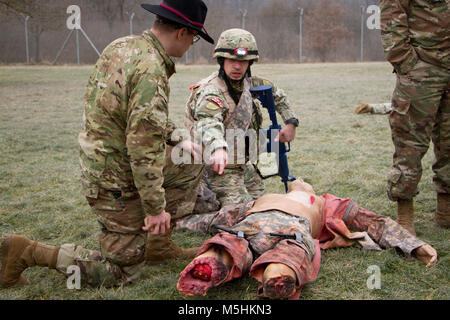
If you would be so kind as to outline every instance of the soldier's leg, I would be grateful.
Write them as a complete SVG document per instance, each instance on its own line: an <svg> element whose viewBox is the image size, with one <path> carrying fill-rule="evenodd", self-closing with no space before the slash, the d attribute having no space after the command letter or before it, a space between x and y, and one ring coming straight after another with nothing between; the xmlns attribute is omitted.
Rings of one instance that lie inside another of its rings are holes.
<svg viewBox="0 0 450 320"><path fill-rule="evenodd" d="M220 203L217 199L215 193L210 189L208 179L208 170L203 170L202 178L201 178L198 190L195 206L193 210L193 214L202 214L217 211L220 209Z"/></svg>
<svg viewBox="0 0 450 320"><path fill-rule="evenodd" d="M151 264L158 264L170 259L187 258L193 258L199 248L180 248L172 239L172 232L177 220L188 215L192 214L195 204L204 166L203 165L185 164L174 165L171 156L172 147L168 147L166 155L166 164L163 171L164 175L164 179L163 188L165 189L166 205L165 210L171 214L171 229L164 234L158 235L148 234L147 238L146 253L146 263Z"/></svg>
<svg viewBox="0 0 450 320"><path fill-rule="evenodd" d="M171 158L171 153L172 147L169 147L166 153L166 164L163 171L164 179L163 188L165 189L166 199L166 211L170 213L173 221L183 217L192 213L194 208L204 168L204 165L188 164L183 164L175 165Z"/></svg>
<svg viewBox="0 0 450 320"><path fill-rule="evenodd" d="M245 169L245 176L244 180L246 188L248 192L252 197L255 200L264 195L265 191L265 187L263 179L261 177L257 171L254 165L250 163L247 163Z"/></svg>
<svg viewBox="0 0 450 320"><path fill-rule="evenodd" d="M230 227L239 221L243 220L246 216L245 214L252 206L253 202L248 203L242 203L226 206L218 211L205 214L199 214L193 215L177 220L175 230L188 230L205 234L209 233L213 234L219 231L212 226L217 225L226 227Z"/></svg>
<svg viewBox="0 0 450 320"><path fill-rule="evenodd" d="M435 218L436 224L441 227L450 228L450 86L448 85L443 95L432 137L436 159L435 163L433 165L433 170L435 174L433 178L437 195L437 206Z"/></svg>
<svg viewBox="0 0 450 320"><path fill-rule="evenodd" d="M341 211L334 216L338 219L342 219L350 231L367 232L371 239L372 239L382 247L387 248L399 248L405 255L414 257L428 265L434 264L437 260L437 252L430 246L413 235L399 224L388 217L377 214L371 211L358 206L356 203L347 199L342 199L343 202L348 202L350 207L345 210L345 216ZM335 199L338 200L337 196Z"/></svg>
<svg viewBox="0 0 450 320"><path fill-rule="evenodd" d="M388 179L388 197L393 201L398 201L398 222L411 232L415 234L413 222L413 197L418 194L417 187L422 175L422 159L429 147L434 123L436 118L443 90L448 80L444 83L442 79L442 72L439 68L431 66L423 62L419 62L415 68L407 75L399 75L392 103L393 111L389 117L395 151L393 159L393 166Z"/></svg>
<svg viewBox="0 0 450 320"><path fill-rule="evenodd" d="M219 175L214 172L209 168L206 169L210 171L209 177L209 181L211 189L214 192L222 207L232 204L247 202L254 200L247 190L245 183L245 166L241 165L233 165L225 168L223 175Z"/></svg>
<svg viewBox="0 0 450 320"><path fill-rule="evenodd" d="M143 230L145 214L142 207L140 198L127 199L123 198L117 199L108 193L100 192L98 199L88 199L89 203L96 214L101 227L101 231L99 236L100 252L91 251L71 245L62 246L61 255L58 259L59 265L57 269L61 271L73 257L76 265L80 266L82 277L84 273L86 278L81 280L92 285L104 285L108 282L108 286L126 284L136 281L140 276L145 261L145 247L147 235Z"/></svg>
<svg viewBox="0 0 450 320"><path fill-rule="evenodd" d="M247 240L227 233L220 233L205 242L199 252L198 256L181 272L177 287L178 291L183 295L194 296L206 295L207 290L211 288L240 277L248 271L251 265L253 258L252 254L249 248Z"/></svg>
<svg viewBox="0 0 450 320"><path fill-rule="evenodd" d="M366 103L359 105L355 110L355 114L362 114L366 113L377 114L388 114L392 112L392 105L391 103L373 104L367 104Z"/></svg>
<svg viewBox="0 0 450 320"><path fill-rule="evenodd" d="M0 276L0 285L8 287L27 283L20 274L27 268L35 266L46 267L57 270L68 276L68 267L75 266L80 267L81 281L94 286L112 286L130 283L138 278L144 261L145 240L146 234L142 230L144 216L141 208L139 199L131 200L117 200L111 195L107 193L100 193L97 199L88 198L88 202L97 216L102 229L99 238L101 251L90 250L71 244L67 244L60 246L51 246L33 241L21 236L11 235L5 236L2 242L0 252L2 263L2 268Z"/></svg>

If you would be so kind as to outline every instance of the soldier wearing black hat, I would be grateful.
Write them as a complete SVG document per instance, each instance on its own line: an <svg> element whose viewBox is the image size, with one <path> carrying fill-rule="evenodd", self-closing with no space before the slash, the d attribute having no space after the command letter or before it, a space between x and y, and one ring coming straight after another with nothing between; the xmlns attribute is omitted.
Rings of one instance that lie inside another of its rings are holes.
<svg viewBox="0 0 450 320"><path fill-rule="evenodd" d="M170 234L171 215L177 216L189 213L195 204L196 195L202 167L191 166L182 170L171 164L167 140L174 129L168 118L169 78L175 71L175 65L170 57L181 57L199 37L213 43L204 26L208 7L200 0L166 0L159 5L141 5L144 9L157 15L157 20L151 29L138 36L130 36L116 40L106 48L97 63L88 83L85 106L84 125L79 137L82 190L98 219L101 229L99 237L100 251L88 250L73 244L58 246L45 245L18 235L4 235L0 247L0 286L9 287L27 284L21 274L27 267L38 266L55 269L67 276L76 265L81 273L81 282L96 286L113 286L127 284L138 279L146 259L154 264L165 259L195 256L195 249L181 249L172 242ZM182 146L193 153L194 144L182 141ZM150 241L147 250L147 237Z"/></svg>

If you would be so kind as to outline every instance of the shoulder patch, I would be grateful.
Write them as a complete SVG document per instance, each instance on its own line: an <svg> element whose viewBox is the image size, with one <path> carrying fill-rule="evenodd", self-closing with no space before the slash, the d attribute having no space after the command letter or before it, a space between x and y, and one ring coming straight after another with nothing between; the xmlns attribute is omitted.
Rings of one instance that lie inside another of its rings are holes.
<svg viewBox="0 0 450 320"><path fill-rule="evenodd" d="M205 108L211 111L215 111L219 109L220 109L218 105L214 103L210 102L208 102L205 107L207 107Z"/></svg>
<svg viewBox="0 0 450 320"><path fill-rule="evenodd" d="M197 83L195 84L190 87L189 88L190 92L191 91L199 87L199 83Z"/></svg>

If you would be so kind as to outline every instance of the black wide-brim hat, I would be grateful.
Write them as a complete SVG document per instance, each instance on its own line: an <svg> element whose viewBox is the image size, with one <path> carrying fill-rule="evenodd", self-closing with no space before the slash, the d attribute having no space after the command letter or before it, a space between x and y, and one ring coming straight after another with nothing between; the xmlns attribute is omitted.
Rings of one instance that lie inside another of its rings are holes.
<svg viewBox="0 0 450 320"><path fill-rule="evenodd" d="M206 4L201 0L165 0L159 5L142 4L141 6L146 10L157 15L185 26L198 31L199 35L209 43L214 44L214 40L209 36L204 26L208 10Z"/></svg>

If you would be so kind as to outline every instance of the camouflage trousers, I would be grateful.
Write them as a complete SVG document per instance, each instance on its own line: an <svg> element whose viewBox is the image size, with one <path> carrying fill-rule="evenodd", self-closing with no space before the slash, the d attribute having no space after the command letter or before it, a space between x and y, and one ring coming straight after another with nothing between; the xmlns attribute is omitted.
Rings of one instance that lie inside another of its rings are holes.
<svg viewBox="0 0 450 320"><path fill-rule="evenodd" d="M315 251L315 242L310 233L310 220L305 217L295 216L282 212L273 210L271 211L256 213L250 215L240 222L231 227L231 230L238 232L240 231L247 235L249 243L254 252L260 255L276 246L283 238L276 236L270 234L281 234L290 235L297 234L301 235L299 242L288 240L290 244L299 246L306 252L310 260L313 259Z"/></svg>
<svg viewBox="0 0 450 320"><path fill-rule="evenodd" d="M414 236L396 222L389 218L375 213L360 206L350 199L337 197L329 194L320 196L326 201L323 208L324 226L320 234L320 247L324 249L350 245L355 241L346 242L336 236L340 233L347 237L344 226L352 232L367 232L368 236L376 242L376 246L369 242L358 242L365 248L371 250L380 250L378 245L384 248L397 248L409 256L417 248L426 244ZM248 216L245 214L254 206L254 201L247 203L229 205L214 213L194 215L178 220L176 226L176 230L189 230L205 234L214 234L220 231L213 226L224 226L235 231L242 231L249 235L249 241L253 242L252 246L261 253L266 248L271 246L276 239L266 235L271 232L278 233L291 234L297 232L303 233L303 227L309 227L309 220L296 216L291 216L280 211L269 211L269 216L259 213ZM307 236L305 243L309 257L313 248L310 238Z"/></svg>
<svg viewBox="0 0 450 320"><path fill-rule="evenodd" d="M101 229L99 237L100 251L90 250L71 244L61 246L57 264L57 270L67 275L67 268L73 264L80 268L82 282L93 286L114 286L131 283L140 277L145 261L145 252L147 244L147 233L143 231L145 213L141 204L141 200L139 196L128 198L117 198L109 191L101 190L97 199L87 198L88 202L96 216ZM166 193L166 211L172 214L173 221L191 213L194 207L198 187L202 174L203 166L187 165L174 166L169 160L167 165L164 169L164 186Z"/></svg>
<svg viewBox="0 0 450 320"><path fill-rule="evenodd" d="M246 203L234 204L223 207L221 210L212 213L193 215L177 221L176 230L188 230L206 234L208 233L213 234L219 231L215 226L225 227L235 232L241 231L248 236L247 239L254 252L260 255L274 247L280 241L280 237L271 236L270 233L287 234L291 235L297 233L302 234L302 244L291 241L306 251L308 256L312 261L315 250L315 244L310 232L310 220L305 217L292 215L276 210L252 214L247 216L246 212L253 207L254 201Z"/></svg>
<svg viewBox="0 0 450 320"><path fill-rule="evenodd" d="M208 180L210 188L216 195L218 200L222 206L226 206L232 204L252 201L263 195L265 192L265 188L264 183L253 164L247 163L248 164L239 166L237 165L229 166L225 168L223 175L219 175L212 171L210 167L207 168L208 172Z"/></svg>
<svg viewBox="0 0 450 320"><path fill-rule="evenodd" d="M320 248L324 249L349 246L355 243L346 238L346 231L359 232L366 232L375 246L369 245L362 248L373 250L381 250L381 248L397 248L409 256L418 248L426 244L411 234L397 223L388 217L382 216L358 206L354 201L327 194L322 196L325 201L322 214L325 220L319 236L320 244L314 240L310 233L310 220L304 217L292 215L275 210L245 215L253 207L254 202L230 205L215 213L190 216L177 222L177 228L181 230L189 230L206 233L215 233L219 232L215 225L227 228L235 232L243 231L247 237L244 238L222 231L203 243L198 255L204 253L213 245L222 246L233 259L233 266L224 282L238 278L249 271L250 276L262 283L265 266L270 263L281 263L290 267L297 274L297 299L303 285L314 280L319 269L320 261ZM299 233L302 237L300 241L270 235L270 233L289 234ZM254 258L253 253L260 256ZM261 292L261 286L257 289Z"/></svg>
<svg viewBox="0 0 450 320"><path fill-rule="evenodd" d="M390 200L395 201L399 199L411 199L418 194L418 184L422 175L422 159L429 148L431 139L434 145L435 162L433 166L435 190L439 193L450 193L450 100L449 96L450 84L450 74L447 70L419 61L413 69L405 75L398 75L396 88L394 92L392 103L393 111L389 117L395 151L393 158L393 166L388 178L387 194Z"/></svg>

